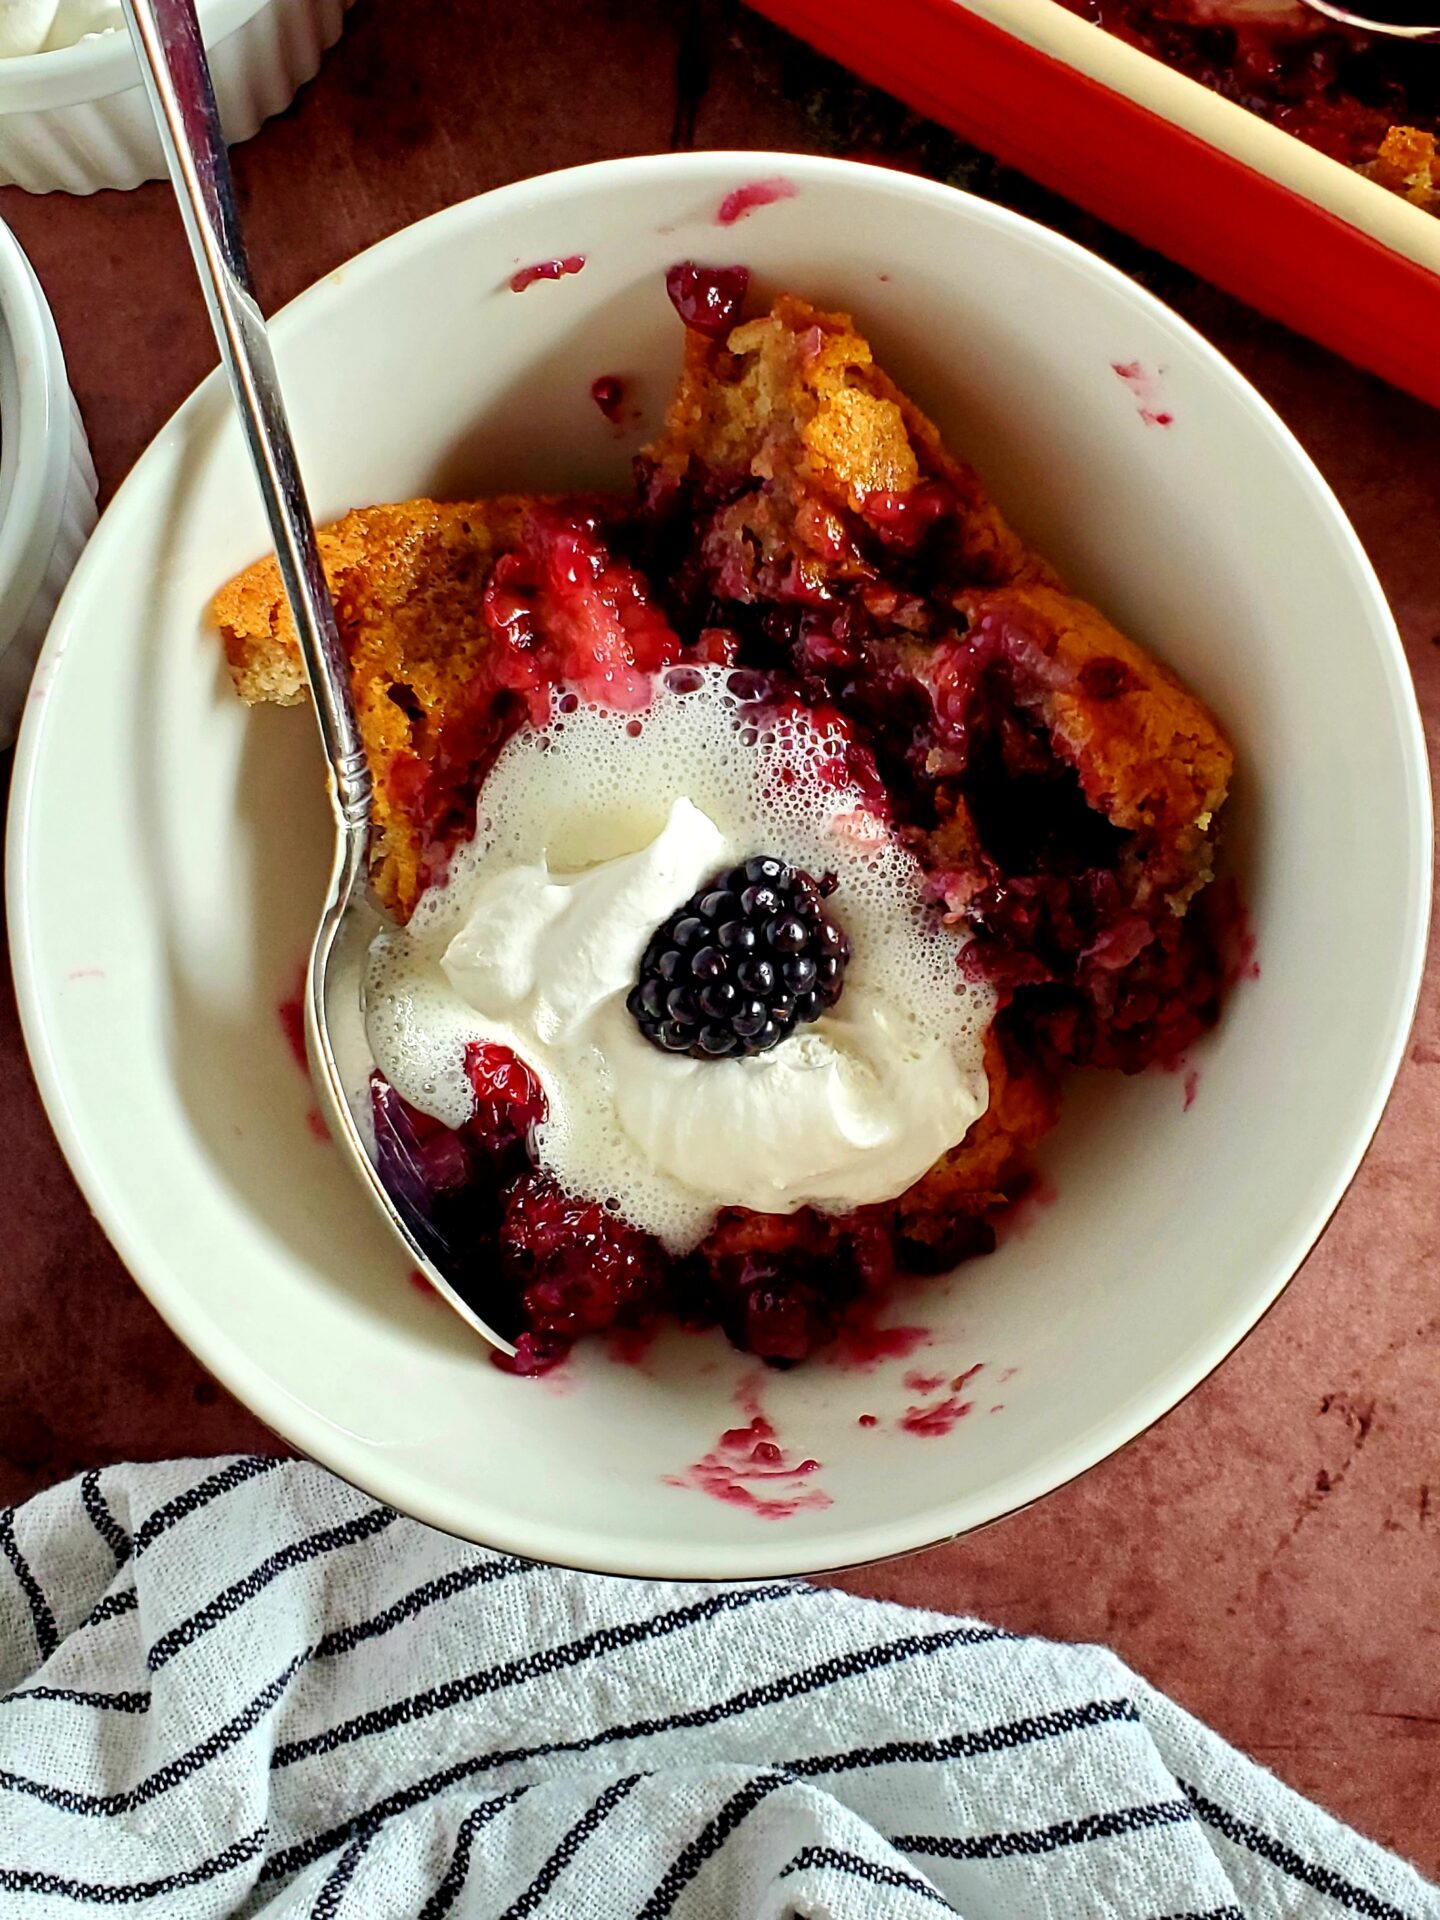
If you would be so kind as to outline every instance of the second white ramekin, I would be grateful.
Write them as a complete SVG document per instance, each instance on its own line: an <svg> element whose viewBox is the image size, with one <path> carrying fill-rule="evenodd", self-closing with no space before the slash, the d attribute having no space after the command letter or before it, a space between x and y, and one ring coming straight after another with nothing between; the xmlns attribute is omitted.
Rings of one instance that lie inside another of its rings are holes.
<svg viewBox="0 0 1440 1920"><path fill-rule="evenodd" d="M96 477L79 412L71 393L58 333L34 271L9 229L0 222L0 749L13 743L39 650L63 589L96 520Z"/></svg>
<svg viewBox="0 0 1440 1920"><path fill-rule="evenodd" d="M91 37L72 47L0 61L0 185L15 184L29 191L86 194L105 188L127 189L165 174L164 160L128 35L119 31ZM200 0L200 8L223 124L231 144L250 138L268 118L283 110L318 69L324 51L338 39L349 0Z"/></svg>

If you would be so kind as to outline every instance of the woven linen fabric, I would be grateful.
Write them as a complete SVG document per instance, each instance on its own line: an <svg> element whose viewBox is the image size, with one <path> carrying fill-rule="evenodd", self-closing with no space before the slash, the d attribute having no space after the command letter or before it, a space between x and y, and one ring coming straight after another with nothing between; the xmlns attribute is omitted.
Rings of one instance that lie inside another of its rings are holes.
<svg viewBox="0 0 1440 1920"><path fill-rule="evenodd" d="M408 1521L310 1464L244 1457L91 1471L0 1518L0 1916L28 1920L114 1905L186 1920L235 1915L314 1920L564 1915L579 1920L745 1919L966 1920L1227 1920L1301 1915L1440 1920L1440 1898L1416 1873L1283 1787L1097 1647L1060 1645L787 1581L739 1586L673 1585L573 1574L467 1546Z"/></svg>

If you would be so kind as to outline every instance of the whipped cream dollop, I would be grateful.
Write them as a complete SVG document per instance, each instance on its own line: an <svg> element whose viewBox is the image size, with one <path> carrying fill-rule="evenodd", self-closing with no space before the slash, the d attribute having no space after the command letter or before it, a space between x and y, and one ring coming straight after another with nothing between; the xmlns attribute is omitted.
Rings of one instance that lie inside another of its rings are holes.
<svg viewBox="0 0 1440 1920"><path fill-rule="evenodd" d="M73 45L87 36L123 28L124 18L119 0L0 0L0 59L56 50Z"/></svg>
<svg viewBox="0 0 1440 1920"><path fill-rule="evenodd" d="M461 1125L473 1106L463 1052L475 1040L507 1045L539 1075L550 1110L536 1140L541 1162L568 1191L611 1202L677 1253L697 1243L724 1205L785 1214L806 1205L837 1212L897 1196L967 1131L988 1102L982 1043L995 1006L989 989L963 980L956 965L963 939L923 911L919 865L867 808L844 763L844 740L801 714L758 725L724 669L683 669L662 678L641 717L569 702L544 731L515 736L485 782L478 834L421 902L407 928L382 934L372 953L365 1010L378 1067L404 1099L449 1125ZM764 1054L718 1061L664 1053L645 1038L624 1004L653 931L720 871L759 851L838 880L827 906L851 938L845 989L835 1006Z"/></svg>

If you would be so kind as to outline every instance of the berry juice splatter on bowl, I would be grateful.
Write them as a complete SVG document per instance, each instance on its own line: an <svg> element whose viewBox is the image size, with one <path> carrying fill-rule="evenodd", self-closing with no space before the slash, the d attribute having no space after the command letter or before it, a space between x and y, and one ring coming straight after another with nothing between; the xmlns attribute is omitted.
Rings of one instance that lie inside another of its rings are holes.
<svg viewBox="0 0 1440 1920"><path fill-rule="evenodd" d="M862 1341L893 1287L987 1252L1033 1178L1030 1150L1055 1122L1066 1068L1174 1066L1220 1012L1225 930L1206 893L1233 756L1205 706L1024 546L929 422L887 378L850 320L787 295L746 321L747 272L683 261L665 279L687 333L684 371L662 433L637 461L633 494L362 508L322 535L375 778L373 884L398 924L375 942L365 989L375 1125L392 1192L463 1261L456 1283L515 1344L514 1371L545 1372L584 1336L671 1319L710 1326L777 1369ZM214 607L238 690L247 698L297 699L301 676L270 561L225 587Z"/></svg>

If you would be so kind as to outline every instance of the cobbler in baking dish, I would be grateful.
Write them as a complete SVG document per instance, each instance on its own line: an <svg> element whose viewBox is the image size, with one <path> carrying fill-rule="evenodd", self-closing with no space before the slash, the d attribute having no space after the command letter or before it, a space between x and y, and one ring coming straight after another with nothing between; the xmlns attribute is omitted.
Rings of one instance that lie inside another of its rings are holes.
<svg viewBox="0 0 1440 1920"><path fill-rule="evenodd" d="M733 1343L780 1367L799 1362L874 1308L900 1275L943 1271L986 1251L1032 1178L1031 1150L1057 1119L1065 1070L1173 1065L1218 1016L1225 974L1212 864L1233 755L1205 705L1026 548L930 422L882 372L851 320L786 295L747 319L745 270L682 264L667 285L687 331L680 386L629 495L413 502L355 510L320 536L374 776L373 885L395 922L372 951L367 996L376 1128L388 1181L419 1226L465 1254L460 1283L515 1344L518 1371L549 1368L583 1335L669 1316L722 1327ZM214 605L237 690L247 700L300 700L304 680L276 567L266 559L223 588Z"/></svg>
<svg viewBox="0 0 1440 1920"><path fill-rule="evenodd" d="M1440 213L1440 47L1401 41L1343 24L1311 10L1299 0L1059 0L1069 10L1115 34L1431 212ZM1405 19L1403 0L1388 11L1397 20Z"/></svg>

